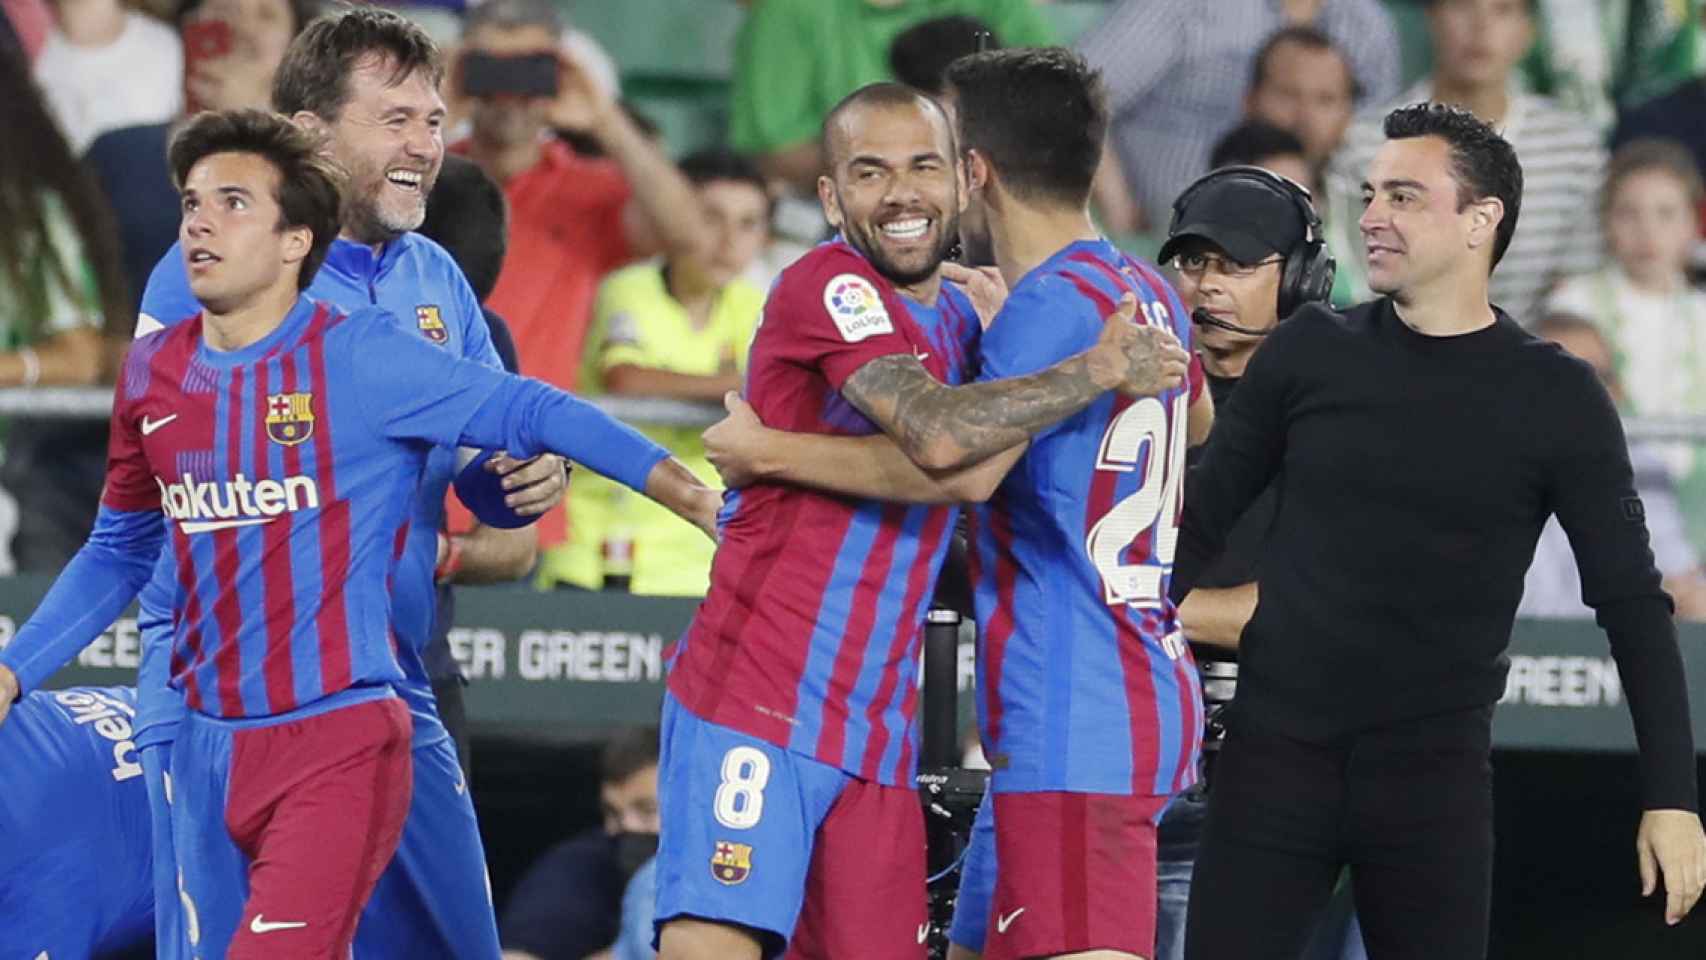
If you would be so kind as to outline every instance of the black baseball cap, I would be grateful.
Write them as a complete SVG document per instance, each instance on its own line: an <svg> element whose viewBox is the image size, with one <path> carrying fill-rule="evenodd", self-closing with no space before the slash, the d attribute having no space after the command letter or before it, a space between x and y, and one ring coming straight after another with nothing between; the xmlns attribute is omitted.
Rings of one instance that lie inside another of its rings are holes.
<svg viewBox="0 0 1706 960"><path fill-rule="evenodd" d="M1176 208L1169 237L1157 257L1162 263L1172 259L1187 239L1200 238L1209 241L1239 263L1254 264L1277 254L1286 254L1308 241L1308 225L1296 201L1277 183L1271 183L1247 172L1230 172L1201 183L1181 197L1185 205Z"/></svg>

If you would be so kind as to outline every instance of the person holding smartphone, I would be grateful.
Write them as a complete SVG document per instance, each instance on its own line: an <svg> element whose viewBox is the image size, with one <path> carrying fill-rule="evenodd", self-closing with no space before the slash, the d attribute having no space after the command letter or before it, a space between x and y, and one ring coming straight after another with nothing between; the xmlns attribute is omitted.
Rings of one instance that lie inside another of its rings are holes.
<svg viewBox="0 0 1706 960"><path fill-rule="evenodd" d="M598 282L625 263L660 253L672 258L694 255L710 242L702 205L688 181L578 58L565 52L567 31L558 11L544 0L490 0L469 11L461 51L446 82L452 96L469 102L471 136L450 148L474 160L503 187L511 209L509 254L487 304L510 322L524 370L560 388L575 389ZM548 513L539 523L545 580L554 583L552 549L565 542L567 523L561 509ZM564 126L576 127L601 148L601 158L579 153L550 132Z"/></svg>

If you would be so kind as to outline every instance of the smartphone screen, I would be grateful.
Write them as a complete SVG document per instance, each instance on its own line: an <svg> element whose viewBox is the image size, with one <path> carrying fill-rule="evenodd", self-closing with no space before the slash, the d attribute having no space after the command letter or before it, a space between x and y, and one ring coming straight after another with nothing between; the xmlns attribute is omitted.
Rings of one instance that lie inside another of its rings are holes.
<svg viewBox="0 0 1706 960"><path fill-rule="evenodd" d="M231 24L227 21L215 19L196 19L185 23L181 29L184 48L185 100L189 111L193 113L204 106L196 102L188 86L189 79L194 75L198 64L227 56L232 52L233 36Z"/></svg>
<svg viewBox="0 0 1706 960"><path fill-rule="evenodd" d="M475 52L467 54L461 62L462 89L469 96L504 94L553 98L558 93L559 67L556 55L547 53L513 56L499 56Z"/></svg>

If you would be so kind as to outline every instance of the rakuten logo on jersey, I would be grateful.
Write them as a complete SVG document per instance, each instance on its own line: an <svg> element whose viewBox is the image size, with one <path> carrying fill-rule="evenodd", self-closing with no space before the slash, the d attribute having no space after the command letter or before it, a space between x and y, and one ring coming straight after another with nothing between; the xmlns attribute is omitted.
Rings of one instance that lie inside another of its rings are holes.
<svg viewBox="0 0 1706 960"><path fill-rule="evenodd" d="M317 485L311 477L291 476L279 481L269 479L252 482L239 472L232 480L223 482L199 481L191 474L185 473L181 481L169 484L156 478L160 487L163 512L171 519L178 521L185 535L267 523L288 513L320 507Z"/></svg>

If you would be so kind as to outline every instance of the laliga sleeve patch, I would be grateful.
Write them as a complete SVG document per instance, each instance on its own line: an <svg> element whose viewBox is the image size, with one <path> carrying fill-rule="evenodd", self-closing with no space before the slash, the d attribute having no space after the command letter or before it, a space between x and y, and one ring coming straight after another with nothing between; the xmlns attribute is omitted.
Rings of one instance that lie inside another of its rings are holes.
<svg viewBox="0 0 1706 960"><path fill-rule="evenodd" d="M825 286L823 296L824 306L845 341L856 343L875 335L892 333L894 328L876 288L864 277L851 273L843 273L832 278Z"/></svg>

